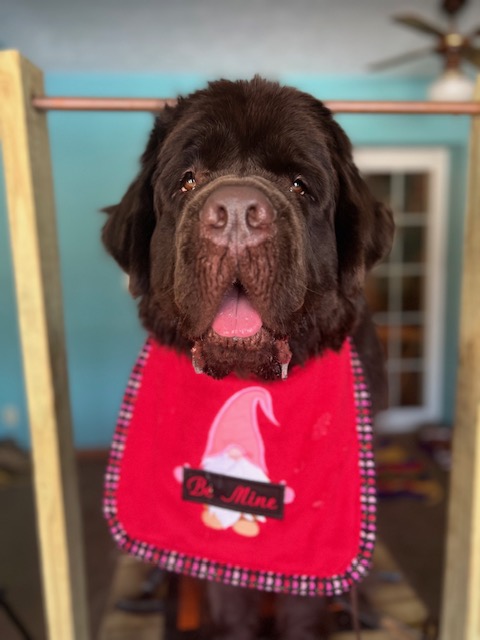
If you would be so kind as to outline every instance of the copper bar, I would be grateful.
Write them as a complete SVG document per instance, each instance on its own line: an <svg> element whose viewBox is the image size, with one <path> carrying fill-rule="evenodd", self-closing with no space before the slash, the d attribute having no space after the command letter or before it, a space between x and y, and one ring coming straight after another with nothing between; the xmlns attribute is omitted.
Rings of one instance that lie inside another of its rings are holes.
<svg viewBox="0 0 480 640"><path fill-rule="evenodd" d="M325 105L335 113L361 113L365 114L369 113L386 114L415 114L458 115L476 115L480 114L480 102L441 102L419 101L326 101Z"/></svg>
<svg viewBox="0 0 480 640"><path fill-rule="evenodd" d="M136 111L155 112L161 110L167 105L174 106L177 101L173 99L139 98L111 98L67 97L54 97L39 96L31 98L34 107L40 110L69 111Z"/></svg>
<svg viewBox="0 0 480 640"><path fill-rule="evenodd" d="M336 113L383 114L431 114L460 115L480 115L480 102L447 102L409 101L325 101L326 106ZM172 106L176 104L176 99L138 98L98 98L76 97L53 97L39 96L32 99L34 107L41 110L104 111L138 111L155 112L160 110L168 104Z"/></svg>

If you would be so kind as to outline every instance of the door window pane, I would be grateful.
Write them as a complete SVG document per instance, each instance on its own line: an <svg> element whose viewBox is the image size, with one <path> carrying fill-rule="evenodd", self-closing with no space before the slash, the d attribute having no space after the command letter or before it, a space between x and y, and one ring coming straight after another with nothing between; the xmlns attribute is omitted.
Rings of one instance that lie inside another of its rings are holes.
<svg viewBox="0 0 480 640"><path fill-rule="evenodd" d="M406 213L426 213L428 209L429 181L429 177L428 173L407 173L405 176L404 200L403 211Z"/></svg>
<svg viewBox="0 0 480 640"><path fill-rule="evenodd" d="M417 406L422 404L423 400L423 376L422 372L414 371L405 371L400 374L400 406Z"/></svg>
<svg viewBox="0 0 480 640"><path fill-rule="evenodd" d="M402 232L402 262L409 263L423 264L425 261L425 240L426 230L424 226L404 226Z"/></svg>
<svg viewBox="0 0 480 640"><path fill-rule="evenodd" d="M423 357L424 353L423 341L424 339L424 333L423 326L419 325L403 325L401 333L401 346L400 355L402 359L419 359Z"/></svg>
<svg viewBox="0 0 480 640"><path fill-rule="evenodd" d="M423 309L423 292L424 280L423 276L405 276L402 281L402 303L401 307L403 311L418 311Z"/></svg>
<svg viewBox="0 0 480 640"><path fill-rule="evenodd" d="M389 309L389 292L390 282L388 276L382 275L375 275L371 274L367 280L365 290L366 288L366 294L370 309L372 313L387 312Z"/></svg>
<svg viewBox="0 0 480 640"><path fill-rule="evenodd" d="M392 342L391 337L392 330L392 326L387 324L376 324L375 328L378 336L382 345L385 356L387 359L390 355L390 351L389 346Z"/></svg>

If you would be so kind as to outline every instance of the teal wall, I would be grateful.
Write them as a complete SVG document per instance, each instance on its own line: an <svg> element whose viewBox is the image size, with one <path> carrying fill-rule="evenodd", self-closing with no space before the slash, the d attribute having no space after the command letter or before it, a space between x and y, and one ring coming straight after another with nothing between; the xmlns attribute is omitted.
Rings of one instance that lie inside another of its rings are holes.
<svg viewBox="0 0 480 640"><path fill-rule="evenodd" d="M135 172L151 123L149 114L90 113L56 113L49 114L49 120L61 259L71 392L76 444L85 448L106 446L110 439L124 386L143 337L136 318L135 306L125 291L119 269L103 251L99 238L103 217L98 211L102 206L118 201ZM458 303L469 119L462 117L357 115L337 117L356 145L439 145L448 147L451 157L451 191L448 227L447 302L446 370L443 420L451 421L453 413ZM25 447L29 442L6 219L4 185L0 176L0 438L12 437ZM71 75L51 74L46 77L46 90L49 95L174 96L202 86L207 79L202 77L154 75ZM426 82L419 78L319 77L295 75L280 79L324 99L423 99ZM2 409L10 404L20 409L20 422L14 430L2 423Z"/></svg>

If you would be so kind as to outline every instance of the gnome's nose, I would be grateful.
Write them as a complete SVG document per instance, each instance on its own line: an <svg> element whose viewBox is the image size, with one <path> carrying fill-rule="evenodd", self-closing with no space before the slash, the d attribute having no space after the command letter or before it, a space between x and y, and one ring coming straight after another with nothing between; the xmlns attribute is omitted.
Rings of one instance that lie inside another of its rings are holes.
<svg viewBox="0 0 480 640"><path fill-rule="evenodd" d="M272 205L266 195L255 187L244 185L231 185L218 188L208 197L200 213L201 234L216 244L239 250L249 247L257 246L272 236L276 215Z"/></svg>

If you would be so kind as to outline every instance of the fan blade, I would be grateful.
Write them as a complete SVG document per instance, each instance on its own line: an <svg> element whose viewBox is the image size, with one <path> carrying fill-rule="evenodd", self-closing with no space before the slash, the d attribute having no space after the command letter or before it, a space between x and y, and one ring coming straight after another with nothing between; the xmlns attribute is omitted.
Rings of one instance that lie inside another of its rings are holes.
<svg viewBox="0 0 480 640"><path fill-rule="evenodd" d="M460 49L460 56L474 65L480 68L480 48L473 47L472 45L466 45Z"/></svg>
<svg viewBox="0 0 480 640"><path fill-rule="evenodd" d="M431 54L435 52L435 48L429 47L411 51L406 53L395 56L376 62L369 64L368 68L373 71L380 71L387 68L398 65L410 62L424 56Z"/></svg>
<svg viewBox="0 0 480 640"><path fill-rule="evenodd" d="M440 37L444 37L446 34L445 32L434 25L431 24L422 18L414 15L409 15L405 14L392 17L395 21L405 26L413 28L419 31Z"/></svg>
<svg viewBox="0 0 480 640"><path fill-rule="evenodd" d="M480 26L477 27L469 33L468 38L474 38L480 36Z"/></svg>

